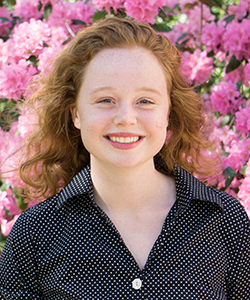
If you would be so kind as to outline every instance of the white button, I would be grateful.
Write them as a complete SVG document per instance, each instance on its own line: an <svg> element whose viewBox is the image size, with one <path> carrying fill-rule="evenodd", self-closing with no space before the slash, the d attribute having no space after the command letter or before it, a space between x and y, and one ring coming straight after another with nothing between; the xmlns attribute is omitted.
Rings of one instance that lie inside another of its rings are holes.
<svg viewBox="0 0 250 300"><path fill-rule="evenodd" d="M142 281L138 278L137 278L133 280L132 284L133 288L137 290L141 288L142 284Z"/></svg>

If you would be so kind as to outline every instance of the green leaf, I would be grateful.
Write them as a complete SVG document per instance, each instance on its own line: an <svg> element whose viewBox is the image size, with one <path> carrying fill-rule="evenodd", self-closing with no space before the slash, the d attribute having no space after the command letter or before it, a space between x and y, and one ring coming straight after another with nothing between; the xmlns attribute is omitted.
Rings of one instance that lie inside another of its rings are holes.
<svg viewBox="0 0 250 300"><path fill-rule="evenodd" d="M207 57L213 57L214 55L214 51L212 49L207 55Z"/></svg>
<svg viewBox="0 0 250 300"><path fill-rule="evenodd" d="M44 9L44 16L47 21L48 21L49 16L52 11L52 7L53 8L50 2L48 3L47 3Z"/></svg>
<svg viewBox="0 0 250 300"><path fill-rule="evenodd" d="M4 182L1 186L0 190L1 188L1 191L6 191L6 189L10 186Z"/></svg>
<svg viewBox="0 0 250 300"><path fill-rule="evenodd" d="M1 102L0 105L0 112L3 112L6 107L7 103L5 102Z"/></svg>
<svg viewBox="0 0 250 300"><path fill-rule="evenodd" d="M2 20L2 22L6 22L10 21L8 18L4 17L0 17L0 20Z"/></svg>
<svg viewBox="0 0 250 300"><path fill-rule="evenodd" d="M185 37L187 36L187 33L185 33L181 34L181 35L176 42L177 43Z"/></svg>
<svg viewBox="0 0 250 300"><path fill-rule="evenodd" d="M166 13L162 10L160 10L158 14L158 16L164 20L167 16Z"/></svg>
<svg viewBox="0 0 250 300"><path fill-rule="evenodd" d="M13 6L17 5L16 4L16 1L14 0L8 0L6 1L8 5Z"/></svg>
<svg viewBox="0 0 250 300"><path fill-rule="evenodd" d="M226 116L223 116L221 123L221 126L223 126L227 124L229 122L230 118L228 115L224 115Z"/></svg>
<svg viewBox="0 0 250 300"><path fill-rule="evenodd" d="M248 165L247 164L241 169L240 173L244 176L245 176L246 168L247 170Z"/></svg>
<svg viewBox="0 0 250 300"><path fill-rule="evenodd" d="M41 1L40 0L37 8L38 8L38 11L41 11L43 5Z"/></svg>
<svg viewBox="0 0 250 300"><path fill-rule="evenodd" d="M16 105L16 103L11 100L10 100L6 102L6 107L8 110L12 110Z"/></svg>
<svg viewBox="0 0 250 300"><path fill-rule="evenodd" d="M28 60L32 63L33 66L37 66L39 61L37 57L35 55L31 55Z"/></svg>
<svg viewBox="0 0 250 300"><path fill-rule="evenodd" d="M195 5L196 7L196 3L188 3L184 5L184 10L189 10L193 8Z"/></svg>
<svg viewBox="0 0 250 300"><path fill-rule="evenodd" d="M174 11L168 6L166 5L162 7L165 12L174 13Z"/></svg>
<svg viewBox="0 0 250 300"><path fill-rule="evenodd" d="M169 26L164 23L159 23L161 24L154 24L150 26L156 31L159 32L168 32L172 30Z"/></svg>
<svg viewBox="0 0 250 300"><path fill-rule="evenodd" d="M230 167L228 167L223 173L225 177L225 188L228 188L233 180L237 175L237 173Z"/></svg>
<svg viewBox="0 0 250 300"><path fill-rule="evenodd" d="M226 21L226 25L232 21L234 20L235 16L235 14L231 15L230 15L225 18L224 17L224 21Z"/></svg>
<svg viewBox="0 0 250 300"><path fill-rule="evenodd" d="M105 18L106 14L107 16L107 11L106 13L105 9L104 9L100 11L97 10L94 14L92 19L94 23L95 22L101 19Z"/></svg>
<svg viewBox="0 0 250 300"><path fill-rule="evenodd" d="M29 203L24 203L22 198L20 196L16 196L16 202L18 206L21 210L25 210L27 208L28 204Z"/></svg>
<svg viewBox="0 0 250 300"><path fill-rule="evenodd" d="M233 71L240 66L241 62L242 61L237 60L235 56L236 55L233 55L230 60L226 68L226 73L229 73Z"/></svg>
<svg viewBox="0 0 250 300"><path fill-rule="evenodd" d="M81 20L77 19L73 19L72 21L72 25L82 25L87 26L85 22Z"/></svg>

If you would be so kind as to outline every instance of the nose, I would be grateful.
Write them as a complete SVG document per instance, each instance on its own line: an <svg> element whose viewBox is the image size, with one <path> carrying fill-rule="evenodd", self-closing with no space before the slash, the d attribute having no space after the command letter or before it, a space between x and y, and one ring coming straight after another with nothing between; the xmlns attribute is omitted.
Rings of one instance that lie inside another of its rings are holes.
<svg viewBox="0 0 250 300"><path fill-rule="evenodd" d="M115 125L123 125L127 126L129 125L133 125L137 123L137 118L136 109L130 103L123 101L125 102L121 103L120 104L117 108L114 118L114 121Z"/></svg>

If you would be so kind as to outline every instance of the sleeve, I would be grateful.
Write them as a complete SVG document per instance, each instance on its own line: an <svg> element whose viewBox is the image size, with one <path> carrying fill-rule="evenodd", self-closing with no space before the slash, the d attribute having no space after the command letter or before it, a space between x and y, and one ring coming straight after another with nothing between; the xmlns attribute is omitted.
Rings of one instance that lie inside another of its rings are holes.
<svg viewBox="0 0 250 300"><path fill-rule="evenodd" d="M0 258L0 299L12 300L21 299L30 299L34 300L43 298L39 289L38 277L36 265L36 252L28 231L28 220L26 220L25 216L21 215L15 223L7 240L2 254Z"/></svg>
<svg viewBox="0 0 250 300"><path fill-rule="evenodd" d="M227 228L229 238L228 243L230 256L229 263L229 268L227 284L227 292L228 300L238 299L243 300L250 300L250 224L249 219L244 209L240 204L238 200L234 200L238 202L230 217Z"/></svg>

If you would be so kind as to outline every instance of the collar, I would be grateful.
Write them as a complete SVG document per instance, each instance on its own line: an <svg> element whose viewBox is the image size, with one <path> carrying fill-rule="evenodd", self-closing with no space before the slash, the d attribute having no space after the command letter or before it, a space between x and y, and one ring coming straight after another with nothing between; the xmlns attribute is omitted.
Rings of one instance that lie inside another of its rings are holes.
<svg viewBox="0 0 250 300"><path fill-rule="evenodd" d="M190 205L191 200L205 201L213 203L219 206L223 212L224 207L219 195L219 191L208 186L207 186L196 178L191 174L175 164L175 170L174 174L176 185L176 196L178 204L178 212L180 213ZM55 196L57 200L57 208L59 209L68 201L78 195L86 195L92 199L93 199L93 186L90 173L90 165L88 165L72 179L72 181L65 187ZM155 166L157 170L167 174L168 171L165 163L162 158L157 157L155 159Z"/></svg>

